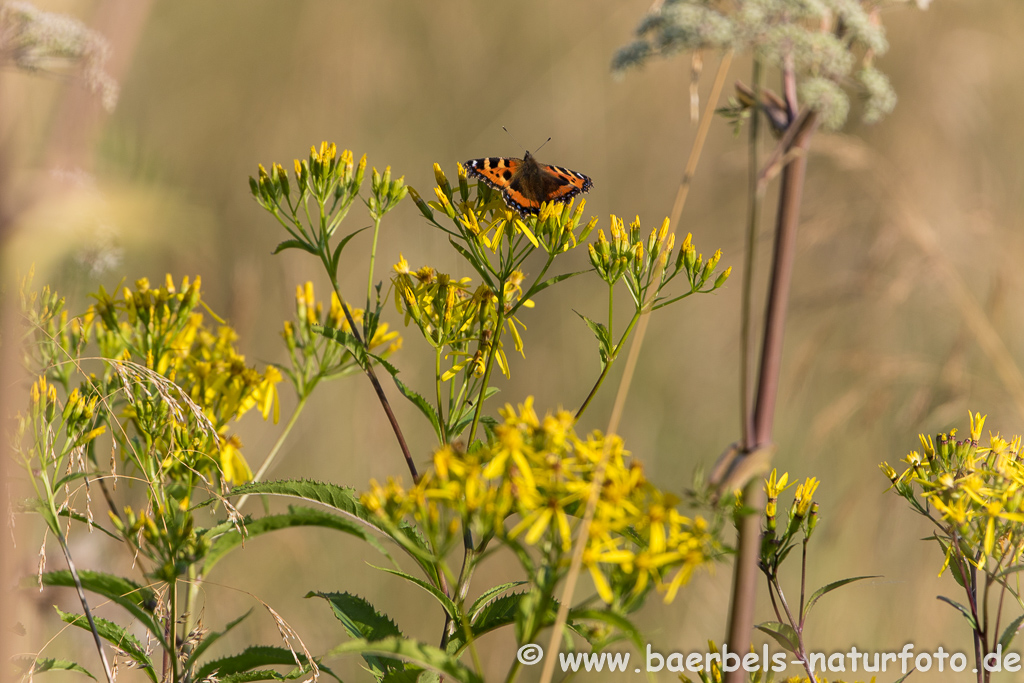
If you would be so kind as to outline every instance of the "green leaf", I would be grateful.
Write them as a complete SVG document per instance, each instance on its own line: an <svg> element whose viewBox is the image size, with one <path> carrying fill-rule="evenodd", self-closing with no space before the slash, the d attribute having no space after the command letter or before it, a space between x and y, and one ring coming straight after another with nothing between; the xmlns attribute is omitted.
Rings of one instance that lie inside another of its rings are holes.
<svg viewBox="0 0 1024 683"><path fill-rule="evenodd" d="M489 632L515 623L520 602L527 593L515 593L503 596L486 604L473 616L470 630L474 640L479 637ZM467 646L466 633L461 629L457 629L449 640L447 650L451 654L458 654Z"/></svg>
<svg viewBox="0 0 1024 683"><path fill-rule="evenodd" d="M240 653L209 661L201 666L194 676L194 680L203 680L215 674L222 682L228 676L239 674L270 674L273 679L284 680L283 676L274 671L262 672L254 671L257 667L283 665L294 667L296 661L292 651L286 648L273 646L251 646ZM304 662L308 667L308 661L302 653L297 653L300 662ZM266 678L244 678L238 680L269 680Z"/></svg>
<svg viewBox="0 0 1024 683"><path fill-rule="evenodd" d="M446 678L463 683L484 683L481 677L453 657L438 648L420 643L411 639L391 637L376 641L356 640L332 648L327 655L333 656L352 653L365 654L373 654L406 662L437 672Z"/></svg>
<svg viewBox="0 0 1024 683"><path fill-rule="evenodd" d="M371 353L368 355L372 358L394 378L400 372L398 368L384 358L375 354Z"/></svg>
<svg viewBox="0 0 1024 683"><path fill-rule="evenodd" d="M189 656L186 662L186 667L190 667L206 650L222 637L232 630L236 626L249 616L252 612L252 608L236 619L228 623L223 630L209 633L195 648Z"/></svg>
<svg viewBox="0 0 1024 683"><path fill-rule="evenodd" d="M215 539L205 557L203 574L208 575L214 565L232 550L256 536L281 529L311 526L331 529L352 535L368 543L390 559L390 555L381 543L376 535L368 530L365 525L326 511L302 506L290 506L287 513L268 516L246 522L244 536L233 527Z"/></svg>
<svg viewBox="0 0 1024 683"><path fill-rule="evenodd" d="M151 661L138 639L116 624L107 620L93 616L97 632L100 637L122 650L132 658L154 683L158 680ZM85 615L65 612L56 607L54 607L62 621L91 632L88 620Z"/></svg>
<svg viewBox="0 0 1024 683"><path fill-rule="evenodd" d="M996 574L994 578L998 579L1007 576L1007 575L1024 571L1024 564L1017 564L1009 567Z"/></svg>
<svg viewBox="0 0 1024 683"><path fill-rule="evenodd" d="M354 489L333 484L308 480L283 480L266 482L251 482L234 488L230 495L275 495L298 498L322 504L335 509L355 521L384 534L393 540L415 560L427 576L436 579L436 571L432 563L432 553L416 529L410 525L403 523L396 530L385 524L383 520L365 509L359 501Z"/></svg>
<svg viewBox="0 0 1024 683"><path fill-rule="evenodd" d="M78 572L83 588L107 598L122 607L146 627L162 645L166 644L163 635L163 629L158 626L152 610L156 607L157 601L154 591L147 587L141 586L128 579L104 573L86 570ZM76 588L73 575L67 569L43 573L40 577L44 586ZM23 585L35 585L36 576L24 580Z"/></svg>
<svg viewBox="0 0 1024 683"><path fill-rule="evenodd" d="M634 624L623 616L604 610L570 610L570 617L573 621L586 620L599 621L615 628L627 638L640 652L644 651L644 640L641 634ZM600 643L591 642L595 649L602 649L609 644L608 642Z"/></svg>
<svg viewBox="0 0 1024 683"><path fill-rule="evenodd" d="M523 298L531 297L543 290L557 283L576 276L586 273L591 271L576 271L578 272L566 273L553 277L541 283L534 285Z"/></svg>
<svg viewBox="0 0 1024 683"><path fill-rule="evenodd" d="M363 368L367 367L368 362L367 351L364 345L358 341L354 335L337 328L315 324L310 327L315 332L338 343L344 348L350 352L357 363Z"/></svg>
<svg viewBox="0 0 1024 683"><path fill-rule="evenodd" d="M484 282L492 291L497 289L489 272L485 269L480 267L479 259L465 248L458 244L452 238L448 238L450 243L477 272L481 277Z"/></svg>
<svg viewBox="0 0 1024 683"><path fill-rule="evenodd" d="M393 380L401 393L407 399L423 413L430 422L436 434L440 440L442 437L440 419L436 411L429 401L419 394L408 387L395 375L393 375Z"/></svg>
<svg viewBox="0 0 1024 683"><path fill-rule="evenodd" d="M305 242L295 239L291 239L282 242L277 245L272 254L276 254L287 249L299 249L315 255L319 253L317 250Z"/></svg>
<svg viewBox="0 0 1024 683"><path fill-rule="evenodd" d="M950 605L963 614L972 628L972 630L977 630L977 624L972 614L968 608L944 596L937 596L937 599Z"/></svg>
<svg viewBox="0 0 1024 683"><path fill-rule="evenodd" d="M326 600L350 637L370 641L374 641L393 636L402 638L402 633L390 618L379 612L366 599L347 593L338 593L308 592L305 598L320 597ZM376 677L380 678L383 674L397 667L402 668L392 661L372 654L364 654L363 658Z"/></svg>
<svg viewBox="0 0 1024 683"><path fill-rule="evenodd" d="M53 670L61 670L76 671L84 674L96 681L96 677L79 664L69 660L49 658L38 658L28 655L19 655L11 658L20 676L28 678L40 673Z"/></svg>
<svg viewBox="0 0 1024 683"><path fill-rule="evenodd" d="M803 612L803 616L807 615L814 604L822 597L826 594L836 589L853 582L867 579L880 578L876 575L871 576L862 576L845 579L830 583L818 589L811 595L806 604Z"/></svg>
<svg viewBox="0 0 1024 683"><path fill-rule="evenodd" d="M421 675L424 674L424 670L413 666L404 665L397 668L391 669L380 678L380 683L417 683Z"/></svg>
<svg viewBox="0 0 1024 683"><path fill-rule="evenodd" d="M350 240L360 233L368 229L371 226L366 226L348 235L339 242L332 254L332 258L331 262L336 265L338 263L341 253Z"/></svg>
<svg viewBox="0 0 1024 683"><path fill-rule="evenodd" d="M427 582L401 571L393 569L378 567L371 565L375 568L393 575L398 576L422 588L436 598L450 617L456 620L460 620L461 616L457 606L443 591Z"/></svg>
<svg viewBox="0 0 1024 683"><path fill-rule="evenodd" d="M613 349L613 343L610 336L608 328L602 324L592 320L586 316L576 312L576 313L593 332L599 343L599 352L601 360L601 369L604 370L608 363Z"/></svg>
<svg viewBox="0 0 1024 683"><path fill-rule="evenodd" d="M770 621L754 626L759 630L772 637L782 647L786 650L794 654L798 652L799 648L799 636L795 629L789 625L778 622Z"/></svg>
<svg viewBox="0 0 1024 683"><path fill-rule="evenodd" d="M478 611L495 600L498 595L510 589L523 585L528 582L522 581L514 581L501 584L493 587L487 590L477 598L467 612L467 616L472 620L476 618Z"/></svg>
<svg viewBox="0 0 1024 683"><path fill-rule="evenodd" d="M1011 644L1019 629L1024 619L1024 615L1022 615L1009 624L1003 632L999 639L998 644L1002 646L1003 650L1007 650Z"/></svg>

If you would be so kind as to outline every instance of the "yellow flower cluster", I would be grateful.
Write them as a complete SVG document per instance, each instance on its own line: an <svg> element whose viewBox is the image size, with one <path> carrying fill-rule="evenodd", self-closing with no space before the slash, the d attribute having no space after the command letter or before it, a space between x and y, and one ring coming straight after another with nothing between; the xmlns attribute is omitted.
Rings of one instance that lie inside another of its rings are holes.
<svg viewBox="0 0 1024 683"><path fill-rule="evenodd" d="M933 518L930 509L937 511L947 536L958 542L947 545L944 571L957 544L981 549L981 554L971 561L982 568L989 557L1006 566L1016 565L1024 551L1024 462L1021 457L1021 436L1014 436L1009 442L998 434L990 435L988 447L980 447L980 440L986 417L970 413L970 438L957 441L957 430L939 434L934 441L930 436L919 435L922 451L913 451L905 458L908 468L899 474L886 462L879 466L892 482L895 492L907 499L919 512Z"/></svg>
<svg viewBox="0 0 1024 683"><path fill-rule="evenodd" d="M164 381L175 383L195 406L218 437L226 437L230 423L256 407L264 418L279 416L277 386L283 376L271 365L262 372L248 366L234 345L238 335L225 324L214 330L204 324L204 315L194 311L201 304L200 281L183 280L180 292L168 274L164 286L153 289L147 279L138 279L134 290L126 287L119 301L101 290L85 318L99 320L96 331L102 357L121 360L121 371L129 373L121 379L128 402L123 411L149 442L164 451L162 467L173 467L178 461L207 474L217 474L230 482L242 482L253 476L241 452L238 437L210 439L198 438L196 430L185 426L197 418L190 410L168 411L167 403L177 398L159 385Z"/></svg>
<svg viewBox="0 0 1024 683"><path fill-rule="evenodd" d="M441 374L441 379L446 382L468 367L474 377L484 375L487 352L494 336L492 330L498 322L498 297L485 283L470 292L471 278L455 279L428 266L413 272L403 255L394 267L395 304L399 312L404 313L406 325L411 321L418 326L426 340L437 350L447 348L453 359L452 367ZM517 305L522 297L523 272L513 271L506 282L504 300L507 311ZM501 327L507 327L512 336L515 349L522 353L524 344L518 327L525 327L517 317L506 313ZM508 376L508 364L506 356L499 346L496 358L503 373ZM524 307L533 308L533 301L522 301Z"/></svg>
<svg viewBox="0 0 1024 683"><path fill-rule="evenodd" d="M716 538L702 518L689 518L678 512L676 499L656 488L645 478L641 464L629 456L618 437L606 438L597 431L582 439L573 431L574 417L565 410L539 418L529 398L516 409L509 404L500 412L504 421L496 426L489 444L470 453L448 445L434 452L432 469L409 491L394 479L382 485L374 481L361 500L368 509L397 524L410 516L440 546L460 536L460 526L482 539L497 537L506 542L540 546L545 555L565 562L578 538L574 537L603 458L605 463L603 480L583 558L601 598L609 604L618 597L640 594L653 585L664 592L667 603L696 570L722 551Z"/></svg>

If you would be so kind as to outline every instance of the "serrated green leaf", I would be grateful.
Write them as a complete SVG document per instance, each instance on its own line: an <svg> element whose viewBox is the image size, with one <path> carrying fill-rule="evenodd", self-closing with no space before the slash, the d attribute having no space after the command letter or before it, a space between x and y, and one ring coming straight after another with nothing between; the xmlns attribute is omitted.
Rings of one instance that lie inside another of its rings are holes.
<svg viewBox="0 0 1024 683"><path fill-rule="evenodd" d="M352 334L336 328L315 324L310 326L314 332L334 341L338 343L344 348L351 353L354 360L362 367L367 367L368 361L368 353L364 345Z"/></svg>
<svg viewBox="0 0 1024 683"><path fill-rule="evenodd" d="M19 655L11 658L20 676L30 678L37 674L53 670L61 670L76 671L84 674L96 681L95 676L79 664L69 660L50 658L38 658L28 655Z"/></svg>
<svg viewBox="0 0 1024 683"><path fill-rule="evenodd" d="M244 620L252 613L253 609L251 608L247 612L227 624L223 630L209 633L202 640L191 653L186 661L186 667L191 667L194 662L198 660L205 651L216 642Z"/></svg>
<svg viewBox="0 0 1024 683"><path fill-rule="evenodd" d="M158 680L151 661L140 642L123 628L114 623L99 617L93 616L94 621L98 635L130 656L154 683ZM54 607L62 621L91 633L91 629L86 615L66 612Z"/></svg>
<svg viewBox="0 0 1024 683"><path fill-rule="evenodd" d="M239 653L206 662L195 673L194 680L203 680L215 674L221 680L231 675L253 672L257 667L282 665L294 667L296 662L294 653L287 648L272 646L252 646ZM302 653L298 653L299 661L303 663L306 659ZM284 678L275 672L271 672L280 679Z"/></svg>
<svg viewBox="0 0 1024 683"><path fill-rule="evenodd" d="M363 640L357 640L342 644L331 649L327 655L332 656L354 653L379 655L414 664L420 667L434 671L449 679L463 683L484 683L481 677L453 657L438 648L420 643L411 639L391 637L385 639L371 642Z"/></svg>
<svg viewBox="0 0 1024 683"><path fill-rule="evenodd" d="M310 526L331 529L352 535L366 542L389 558L391 557L376 535L368 530L365 524L326 511L300 506L290 506L287 513L268 516L246 522L244 536L233 527L216 537L204 559L203 575L208 575L214 565L222 559L227 553L256 536L266 533L283 529Z"/></svg>
<svg viewBox="0 0 1024 683"><path fill-rule="evenodd" d="M570 610L570 617L573 621L586 620L599 621L618 630L624 636L640 651L644 651L644 640L640 632L632 622L620 615L604 610ZM610 642L590 643L597 649L604 649Z"/></svg>
<svg viewBox="0 0 1024 683"><path fill-rule="evenodd" d="M870 576L861 576L844 579L830 583L820 588L813 593L807 601L803 614L805 616L809 613L813 605L822 597L826 594L836 589L853 582L869 579L880 578L876 575Z"/></svg>
<svg viewBox="0 0 1024 683"><path fill-rule="evenodd" d="M318 253L316 249L304 242L296 239L290 239L280 242L275 248L272 254L277 254L288 249L299 249L315 255Z"/></svg>
<svg viewBox="0 0 1024 683"><path fill-rule="evenodd" d="M595 321L582 314L575 312L593 332L599 343L599 351L602 370L607 366L613 350L613 343L608 328L601 323Z"/></svg>
<svg viewBox="0 0 1024 683"><path fill-rule="evenodd" d="M438 439L442 438L440 419L435 409L429 401L403 383L398 377L393 375L393 379L401 394L422 412L433 427Z"/></svg>
<svg viewBox="0 0 1024 683"><path fill-rule="evenodd" d="M493 587L487 590L477 598L467 612L467 616L472 620L476 618L478 611L496 599L498 595L512 588L528 583L524 581L514 581L501 584Z"/></svg>
<svg viewBox="0 0 1024 683"><path fill-rule="evenodd" d="M248 494L293 497L322 504L335 509L352 519L384 534L393 540L414 559L428 576L436 579L436 572L432 563L432 553L415 528L403 523L398 528L399 534L386 525L380 518L366 510L359 501L354 489L329 483L306 480L282 480L266 482L252 482L235 487L231 492L231 496Z"/></svg>
<svg viewBox="0 0 1024 683"><path fill-rule="evenodd" d="M147 587L142 586L128 579L100 572L84 570L77 573L84 589L103 596L122 607L147 628L162 645L166 644L162 630L157 624L152 610L156 607L157 601L154 591ZM39 577L31 577L24 580L23 585L35 586L37 580L41 580L44 586L76 588L73 575L67 569L44 573Z"/></svg>
<svg viewBox="0 0 1024 683"><path fill-rule="evenodd" d="M437 599L449 616L456 620L461 618L458 607L451 598L438 588L427 582L399 570L370 565L375 568L388 573L402 578L420 587Z"/></svg>
<svg viewBox="0 0 1024 683"><path fill-rule="evenodd" d="M347 593L336 593L310 592L305 597L321 597L327 601L336 617L341 623L350 637L370 641L374 641L393 636L402 637L401 631L391 619L376 610L371 603L360 597ZM397 666L392 660L365 653L363 657L367 664L378 678Z"/></svg>
<svg viewBox="0 0 1024 683"><path fill-rule="evenodd" d="M401 371L387 360L381 356L371 353L370 356L394 378Z"/></svg>
<svg viewBox="0 0 1024 683"><path fill-rule="evenodd" d="M525 299L533 296L551 286L567 279L590 272L591 271L576 271L578 272L565 273L548 279L531 287L528 293L523 298Z"/></svg>
<svg viewBox="0 0 1024 683"><path fill-rule="evenodd" d="M784 649L794 654L799 651L799 636L795 629L789 625L780 622L768 621L754 627L770 636Z"/></svg>

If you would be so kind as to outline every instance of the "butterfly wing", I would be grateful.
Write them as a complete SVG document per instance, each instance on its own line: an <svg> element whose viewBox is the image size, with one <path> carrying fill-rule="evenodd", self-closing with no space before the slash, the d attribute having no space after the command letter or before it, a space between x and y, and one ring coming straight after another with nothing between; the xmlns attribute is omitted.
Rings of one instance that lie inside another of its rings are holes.
<svg viewBox="0 0 1024 683"><path fill-rule="evenodd" d="M466 161L464 165L469 175L479 178L492 188L499 191L505 190L522 164L522 160L513 158L491 157Z"/></svg>
<svg viewBox="0 0 1024 683"><path fill-rule="evenodd" d="M544 182L544 196L546 201L566 202L579 194L588 192L593 184L589 177L567 168L549 165L541 165Z"/></svg>

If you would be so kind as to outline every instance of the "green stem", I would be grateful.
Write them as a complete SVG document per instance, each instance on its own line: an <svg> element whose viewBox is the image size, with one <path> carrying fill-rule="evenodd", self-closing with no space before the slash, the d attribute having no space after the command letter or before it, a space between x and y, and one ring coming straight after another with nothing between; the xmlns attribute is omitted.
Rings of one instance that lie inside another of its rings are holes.
<svg viewBox="0 0 1024 683"><path fill-rule="evenodd" d="M622 337L611 353L600 376L576 414L575 421L579 421L582 415L588 407L608 375L613 364L625 342L629 337L640 318L642 313L642 309L638 308L627 327Z"/></svg>
<svg viewBox="0 0 1024 683"><path fill-rule="evenodd" d="M438 428L440 432L439 436L442 446L448 442L447 427L444 416L442 398L441 362L442 354L442 348L439 347L435 349L435 388L438 417Z"/></svg>
<svg viewBox="0 0 1024 683"><path fill-rule="evenodd" d="M500 344L500 338L505 319L504 310L504 279L499 284L498 316L488 354L488 358L483 379L478 395L477 403L467 442L471 447L475 435L475 431L479 422L486 390L489 384L489 380Z"/></svg>
<svg viewBox="0 0 1024 683"><path fill-rule="evenodd" d="M374 228L369 267L369 272L367 290L367 312L371 307L373 288L373 280L376 254L379 230L381 221L380 217L374 217Z"/></svg>
<svg viewBox="0 0 1024 683"><path fill-rule="evenodd" d="M299 416L301 414L308 399L308 393L301 398L279 437L276 441L270 452L253 477L252 482L256 482L261 481L263 477L269 469L278 454L290 432L296 423ZM250 493L241 497L235 507L239 512L250 497Z"/></svg>

